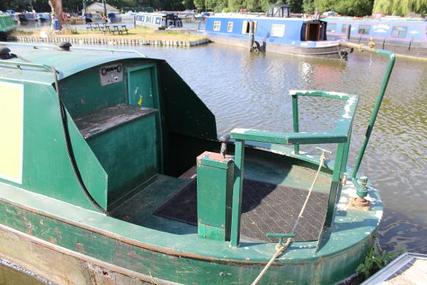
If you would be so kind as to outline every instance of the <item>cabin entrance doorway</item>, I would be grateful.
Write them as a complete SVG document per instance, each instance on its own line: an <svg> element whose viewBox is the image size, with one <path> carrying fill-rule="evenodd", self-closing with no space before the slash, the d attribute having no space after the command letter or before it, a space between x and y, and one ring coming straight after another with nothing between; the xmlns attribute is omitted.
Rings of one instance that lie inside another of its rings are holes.
<svg viewBox="0 0 427 285"><path fill-rule="evenodd" d="M314 21L310 22L307 22L303 24L301 32L301 40L304 41L321 41L326 40L326 23L321 21Z"/></svg>
<svg viewBox="0 0 427 285"><path fill-rule="evenodd" d="M150 114L139 120L143 120L146 124L144 132L139 134L143 143L135 147L143 148L146 155L145 159L138 162L141 164L153 174L161 172L162 168L162 148L160 147L162 143L160 128L159 98L158 91L156 66L150 64L139 67L129 68L127 69L128 85L128 96L129 104L137 107Z"/></svg>

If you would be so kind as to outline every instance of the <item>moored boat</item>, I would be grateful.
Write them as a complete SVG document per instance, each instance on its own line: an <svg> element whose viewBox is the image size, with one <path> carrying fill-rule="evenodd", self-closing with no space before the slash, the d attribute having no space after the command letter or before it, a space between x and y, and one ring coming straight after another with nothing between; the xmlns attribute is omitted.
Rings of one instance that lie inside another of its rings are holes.
<svg viewBox="0 0 427 285"><path fill-rule="evenodd" d="M327 34L330 39L347 39L354 42L375 44L379 48L401 47L407 50L418 49L427 50L427 36L426 38L427 22L425 19L417 18L392 17L388 16L387 17L375 18L331 17L323 19L328 23Z"/></svg>
<svg viewBox="0 0 427 285"><path fill-rule="evenodd" d="M217 14L207 17L204 27L198 29L204 31L212 41L219 43L245 47L257 51L262 51L307 56L316 56L340 58L348 56L349 50L341 47L339 40L327 40L326 29L327 31L327 23L322 20L313 18L314 19L290 17L289 9L286 5L281 7L273 7L270 12L266 16L246 14Z"/></svg>
<svg viewBox="0 0 427 285"><path fill-rule="evenodd" d="M21 24L22 23L33 22L38 21L38 17L36 12L21 12L23 13L18 13L18 17Z"/></svg>
<svg viewBox="0 0 427 285"><path fill-rule="evenodd" d="M182 28L182 21L176 14L172 13L160 13L144 12L140 12L135 14L135 21L136 25L151 27L160 29L173 28Z"/></svg>
<svg viewBox="0 0 427 285"><path fill-rule="evenodd" d="M47 22L51 21L51 14L47 12L42 12L44 13L37 13L37 17L40 22Z"/></svg>
<svg viewBox="0 0 427 285"><path fill-rule="evenodd" d="M355 95L322 91L292 91L293 132L285 133L256 130L234 129L228 138L218 139L214 115L165 61L120 51L44 46L6 44L11 51L3 50L0 65L0 130L5 134L0 144L0 191L0 255L58 283L81 284L113 280L118 284L145 282L160 284L180 283L189 284L248 284L257 278L263 269L269 269L258 279L261 284L330 284L340 282L352 276L373 242L375 232L382 217L382 204L377 190L369 185L366 178L356 176L384 94L394 61L393 54L381 51L390 60L364 143L353 170L347 167L352 126L358 99ZM299 127L300 97L342 101L344 108L332 131L304 132ZM309 155L300 150L300 145L327 144L337 150L333 161L324 150L319 156ZM274 266L267 267L271 259Z"/></svg>

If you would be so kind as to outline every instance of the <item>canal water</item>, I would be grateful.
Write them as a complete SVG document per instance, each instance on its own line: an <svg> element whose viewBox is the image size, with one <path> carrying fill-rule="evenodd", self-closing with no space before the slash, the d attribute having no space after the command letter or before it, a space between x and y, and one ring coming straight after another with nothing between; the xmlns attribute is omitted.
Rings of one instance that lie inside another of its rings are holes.
<svg viewBox="0 0 427 285"><path fill-rule="evenodd" d="M245 49L212 44L208 46L189 49L165 48L140 48L148 56L163 58L167 60L200 97L216 116L219 135L226 133L235 127L256 128L277 131L292 131L290 89L315 89L330 90L360 95L358 113L355 120L352 141L351 158L354 157L363 140L370 113L384 73L386 61L375 55L364 53L352 53L347 62L337 60L294 57L274 54L260 55L251 54ZM401 251L406 250L427 253L427 93L427 64L398 60L396 65L360 171L367 174L370 180L380 190L385 206L384 218L379 231L380 244L385 250ZM343 107L339 104L323 99L304 98L300 104L302 125L300 129L310 131L330 129ZM353 165L354 160L350 159L349 166ZM330 145L326 145L331 150L335 149Z"/></svg>

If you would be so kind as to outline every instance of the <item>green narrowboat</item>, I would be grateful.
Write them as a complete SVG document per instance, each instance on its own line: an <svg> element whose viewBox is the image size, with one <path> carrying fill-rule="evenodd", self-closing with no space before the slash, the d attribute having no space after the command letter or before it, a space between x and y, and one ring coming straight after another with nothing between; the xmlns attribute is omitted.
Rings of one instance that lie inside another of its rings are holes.
<svg viewBox="0 0 427 285"><path fill-rule="evenodd" d="M6 40L9 33L15 29L16 28L16 24L12 18L11 16L3 14L0 11L0 41Z"/></svg>
<svg viewBox="0 0 427 285"><path fill-rule="evenodd" d="M383 206L377 191L365 178L357 175L394 63L394 55L385 51L378 52L389 58L382 87L372 113L365 140L352 169L347 166L352 128L358 100L356 95L322 91L289 91L292 98L293 132L284 133L249 129L235 129L228 135L218 139L215 117L166 61L147 57L128 51L51 46L26 46L22 44L2 43L0 66L0 212L0 256L29 270L53 283L65 284L331 284L343 282L354 275L372 243L383 212ZM333 129L319 132L304 132L299 126L300 97L342 101L343 110ZM336 154L320 149L319 156L302 152L301 145L327 145Z"/></svg>

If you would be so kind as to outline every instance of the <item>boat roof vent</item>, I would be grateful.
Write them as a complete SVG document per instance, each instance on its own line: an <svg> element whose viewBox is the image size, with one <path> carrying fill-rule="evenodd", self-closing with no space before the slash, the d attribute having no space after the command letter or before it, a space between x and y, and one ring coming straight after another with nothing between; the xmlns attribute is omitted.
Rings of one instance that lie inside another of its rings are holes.
<svg viewBox="0 0 427 285"><path fill-rule="evenodd" d="M60 49L66 51L70 51L71 45L72 47L71 43L67 42L62 42L59 46Z"/></svg>
<svg viewBox="0 0 427 285"><path fill-rule="evenodd" d="M0 49L0 59L5 60L13 58L14 58L18 57L14 54L10 52L12 51L7 47L3 47L1 48Z"/></svg>

